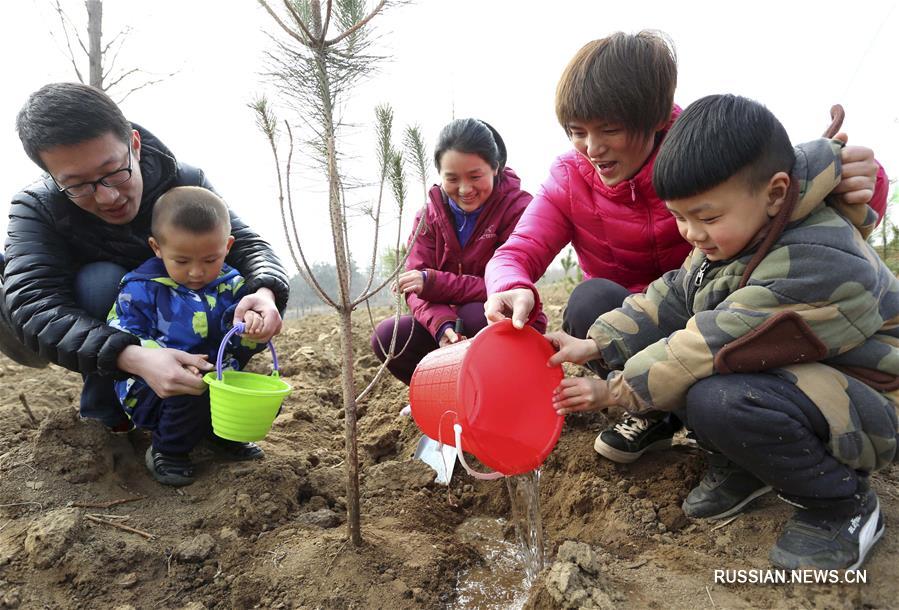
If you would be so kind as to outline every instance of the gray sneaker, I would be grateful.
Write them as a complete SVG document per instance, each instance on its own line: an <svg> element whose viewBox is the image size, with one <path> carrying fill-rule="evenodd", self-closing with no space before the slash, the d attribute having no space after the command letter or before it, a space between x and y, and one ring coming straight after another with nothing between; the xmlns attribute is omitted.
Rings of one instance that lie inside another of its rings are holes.
<svg viewBox="0 0 899 610"><path fill-rule="evenodd" d="M699 485L692 490L682 504L682 510L689 518L724 519L740 512L751 502L773 489L747 471L736 465L720 453L708 453L708 468Z"/></svg>
<svg viewBox="0 0 899 610"><path fill-rule="evenodd" d="M786 569L802 569L807 568L857 570L864 562L868 553L884 533L884 522L877 497L873 490L868 489L856 495L851 510L835 511L833 507L812 509L800 508L787 523L782 534L769 554L769 558L774 565Z"/></svg>

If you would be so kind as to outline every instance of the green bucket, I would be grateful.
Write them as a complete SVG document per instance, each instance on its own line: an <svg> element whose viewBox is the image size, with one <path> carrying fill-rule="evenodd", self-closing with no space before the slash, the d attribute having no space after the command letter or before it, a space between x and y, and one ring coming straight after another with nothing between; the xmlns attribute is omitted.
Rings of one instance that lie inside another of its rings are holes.
<svg viewBox="0 0 899 610"><path fill-rule="evenodd" d="M243 323L238 323L225 335L220 346L216 363L216 371L207 373L203 379L210 387L211 420L214 433L218 436L225 439L244 442L261 440L266 436L279 410L283 400L292 390L291 386L280 378L277 357L272 342L267 343L274 362L272 375L267 376L254 373L228 370L222 372L222 362L225 346L232 335L243 331L244 327Z"/></svg>

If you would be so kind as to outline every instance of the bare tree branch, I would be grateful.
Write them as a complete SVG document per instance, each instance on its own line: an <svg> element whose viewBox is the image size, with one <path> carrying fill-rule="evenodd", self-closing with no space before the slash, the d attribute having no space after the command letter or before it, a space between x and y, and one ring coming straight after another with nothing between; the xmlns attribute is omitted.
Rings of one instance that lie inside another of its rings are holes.
<svg viewBox="0 0 899 610"><path fill-rule="evenodd" d="M327 0L325 15L325 19L319 38L317 39L319 46L323 45L330 23L332 11L332 0Z"/></svg>
<svg viewBox="0 0 899 610"><path fill-rule="evenodd" d="M106 85L106 89L112 88L130 75L142 71L138 68L133 68L123 73L116 79ZM145 84L138 88L146 86Z"/></svg>
<svg viewBox="0 0 899 610"><path fill-rule="evenodd" d="M382 9L386 2L386 0L380 0L379 4L364 18L346 31L334 38L325 42L325 46L333 46L362 28Z"/></svg>
<svg viewBox="0 0 899 610"><path fill-rule="evenodd" d="M67 21L71 22L61 6L59 0L56 0L56 10L59 16L64 35L69 58L72 64L79 82L84 83L83 77L78 67L76 59L71 44L69 34ZM87 52L82 43L81 46L86 54ZM79 43L81 42L79 37Z"/></svg>
<svg viewBox="0 0 899 610"><path fill-rule="evenodd" d="M305 40L294 31L286 25L267 3L266 0L256 0L269 14L284 31L293 38L302 44L305 44Z"/></svg>
<svg viewBox="0 0 899 610"><path fill-rule="evenodd" d="M133 29L129 26L125 26L103 47L102 51L102 55L105 56L114 43L120 38L129 34Z"/></svg>

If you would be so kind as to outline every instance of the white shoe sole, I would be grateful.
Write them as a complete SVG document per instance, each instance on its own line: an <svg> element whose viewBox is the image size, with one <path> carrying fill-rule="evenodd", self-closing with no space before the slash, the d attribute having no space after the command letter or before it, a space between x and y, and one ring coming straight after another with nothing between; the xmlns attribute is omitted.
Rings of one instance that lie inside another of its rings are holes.
<svg viewBox="0 0 899 610"><path fill-rule="evenodd" d="M594 450L599 454L616 463L632 463L642 456L646 452L670 448L672 442L672 438L661 439L649 445L639 452L630 452L622 451L603 442L598 435L594 444Z"/></svg>

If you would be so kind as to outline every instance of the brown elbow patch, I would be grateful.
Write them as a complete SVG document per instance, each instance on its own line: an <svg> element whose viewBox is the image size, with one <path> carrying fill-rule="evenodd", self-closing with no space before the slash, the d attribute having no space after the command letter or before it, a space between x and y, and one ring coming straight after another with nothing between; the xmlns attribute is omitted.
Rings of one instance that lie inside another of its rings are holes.
<svg viewBox="0 0 899 610"><path fill-rule="evenodd" d="M827 355L827 348L814 333L806 321L793 310L774 315L757 328L720 349L715 358L714 363L716 371L722 374L739 373L751 373L793 364L819 361Z"/></svg>

